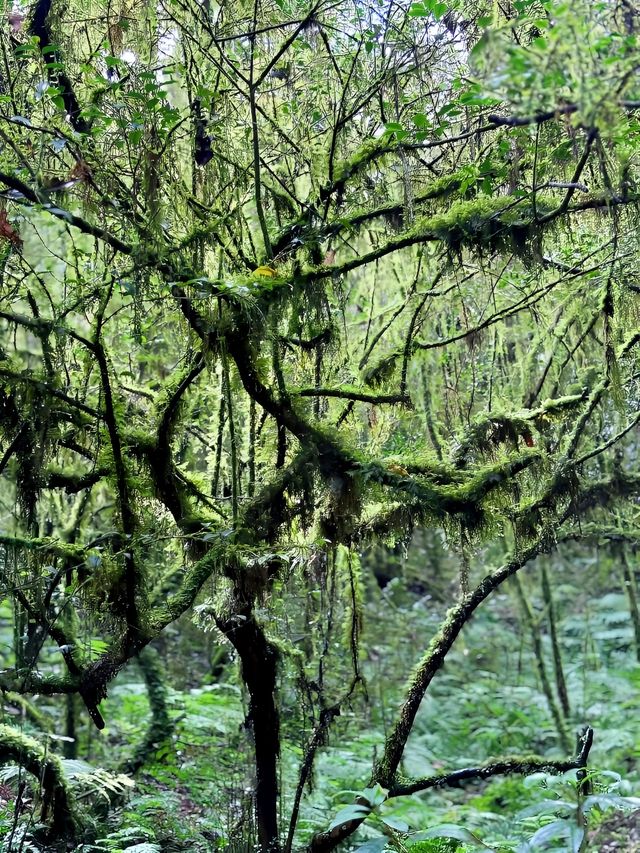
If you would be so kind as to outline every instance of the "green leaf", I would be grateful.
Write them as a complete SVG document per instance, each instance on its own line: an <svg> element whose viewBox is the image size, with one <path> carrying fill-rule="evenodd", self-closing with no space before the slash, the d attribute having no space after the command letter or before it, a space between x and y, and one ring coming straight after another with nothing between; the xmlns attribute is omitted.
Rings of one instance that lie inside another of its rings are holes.
<svg viewBox="0 0 640 853"><path fill-rule="evenodd" d="M354 853L381 853L387 848L388 840L385 836L381 836L369 840L355 849Z"/></svg>
<svg viewBox="0 0 640 853"><path fill-rule="evenodd" d="M432 12L437 22L445 15L448 10L447 4L443 2L435 2L432 7Z"/></svg>
<svg viewBox="0 0 640 853"><path fill-rule="evenodd" d="M395 817L391 816L382 816L381 819L385 825L392 829L396 830L400 832L405 833L409 831L409 825L405 821Z"/></svg>
<svg viewBox="0 0 640 853"><path fill-rule="evenodd" d="M371 808L365 805L354 804L347 806L339 811L329 826L329 831L345 823L355 820L364 820L371 812Z"/></svg>
<svg viewBox="0 0 640 853"><path fill-rule="evenodd" d="M603 811L610 809L625 810L640 809L640 798L632 797L623 797L616 794L600 794L587 796L582 805L582 812L587 813L596 806Z"/></svg>
<svg viewBox="0 0 640 853"><path fill-rule="evenodd" d="M417 841L426 840L436 838L451 838L469 844L475 845L487 850L494 849L483 843L480 838L470 831L463 827L455 824L440 824L429 829L418 833L412 836L412 840Z"/></svg>
<svg viewBox="0 0 640 853"><path fill-rule="evenodd" d="M368 802L372 809L382 804L386 799L388 795L388 790L384 788L378 783L371 788L367 788L360 792L359 796Z"/></svg>
<svg viewBox="0 0 640 853"><path fill-rule="evenodd" d="M557 838L565 838L569 842L569 846L568 850L572 853L578 853L584 836L584 829L578 826L572 821L560 819L551 822L538 830L529 841L529 845L533 848L541 847L545 847L550 840Z"/></svg>

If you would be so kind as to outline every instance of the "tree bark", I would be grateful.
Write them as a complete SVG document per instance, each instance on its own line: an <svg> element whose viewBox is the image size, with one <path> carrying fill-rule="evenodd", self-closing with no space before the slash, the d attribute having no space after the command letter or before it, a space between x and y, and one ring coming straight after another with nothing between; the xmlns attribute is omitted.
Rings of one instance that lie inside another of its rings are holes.
<svg viewBox="0 0 640 853"><path fill-rule="evenodd" d="M242 664L242 677L249 693L249 707L248 720L253 726L256 776L255 795L255 804L258 839L261 853L278 853L280 846L278 822L278 784L277 765L280 747L279 732L279 717L275 697L278 654L276 647L269 641L262 627L257 623L249 607L224 622L219 622L218 626L237 650Z"/></svg>

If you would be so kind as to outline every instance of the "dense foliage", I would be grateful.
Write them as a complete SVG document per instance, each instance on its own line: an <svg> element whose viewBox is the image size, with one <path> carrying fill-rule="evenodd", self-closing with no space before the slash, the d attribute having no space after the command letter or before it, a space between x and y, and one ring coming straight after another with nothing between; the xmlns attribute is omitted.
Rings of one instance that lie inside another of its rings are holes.
<svg viewBox="0 0 640 853"><path fill-rule="evenodd" d="M606 591L625 590L626 658L640 652L635 566L639 492L638 248L639 14L628 0L515 0L503 3L423 2L119 0L38 0L5 8L0 61L0 578L4 624L0 690L21 720L0 727L0 762L11 768L7 842L43 849L160 849L150 836L104 835L105 808L124 804L134 774L154 765L155 784L179 793L180 739L194 738L204 717L218 778L207 794L220 819L204 838L215 849L326 853L380 825L367 850L451 850L480 843L463 825L427 830L422 818L379 817L393 800L489 777L555 772L573 799L537 846L565 837L570 850L585 850L587 814L621 798L586 775L593 731L579 728L571 676L564 677L557 600L571 581L582 617ZM487 753L460 748L443 766L413 760L407 747L427 691L443 704L443 721L482 688L483 665L443 692L434 678L478 607L486 631L502 619L506 649L520 643L499 594L509 580L542 692L531 740L487 743ZM332 788L331 751L351 745L358 757L353 802L340 812L317 795ZM124 704L135 661L144 679L152 719L141 737L134 700ZM518 573L535 562L549 635L543 635L534 594ZM191 650L210 653L208 685L188 680ZM412 577L400 603L399 555L410 542ZM118 759L91 744L120 725ZM596 545L605 553L608 570L584 586ZM173 713L162 658L184 706ZM438 604L426 613L405 597L427 594ZM39 811L22 808L29 790Z"/></svg>

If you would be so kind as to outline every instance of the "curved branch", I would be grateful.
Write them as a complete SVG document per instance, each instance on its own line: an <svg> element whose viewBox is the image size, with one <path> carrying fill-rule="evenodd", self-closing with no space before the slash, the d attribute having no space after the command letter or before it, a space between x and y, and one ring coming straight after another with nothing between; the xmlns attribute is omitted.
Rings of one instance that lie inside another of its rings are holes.
<svg viewBox="0 0 640 853"><path fill-rule="evenodd" d="M561 773L574 769L585 769L593 740L593 729L587 725L579 739L579 750L574 758L562 760L552 760L533 756L515 757L505 757L500 760L477 767L464 768L444 774L439 774L421 779L398 782L391 787L388 794L388 799L412 794L434 788L455 787L466 781L485 779L498 775L527 775L538 772Z"/></svg>
<svg viewBox="0 0 640 853"><path fill-rule="evenodd" d="M4 724L0 726L0 765L15 763L25 768L42 788L41 818L43 822L50 818L51 822L50 835L55 838L64 835L74 836L80 825L80 818L76 811L60 761L56 756L46 753L44 748L35 740L26 736L18 730Z"/></svg>
<svg viewBox="0 0 640 853"><path fill-rule="evenodd" d="M379 395L345 388L305 388L291 391L294 396L309 397L329 397L381 405L384 404L399 404L407 406L411 406L411 400L407 395L399 394Z"/></svg>

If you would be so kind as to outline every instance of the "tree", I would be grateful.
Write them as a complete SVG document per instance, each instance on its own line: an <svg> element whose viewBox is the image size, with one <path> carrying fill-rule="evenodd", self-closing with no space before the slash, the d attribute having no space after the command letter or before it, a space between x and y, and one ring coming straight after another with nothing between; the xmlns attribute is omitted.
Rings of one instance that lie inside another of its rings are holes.
<svg viewBox="0 0 640 853"><path fill-rule="evenodd" d="M460 595L418 663L368 784L391 798L457 778L405 780L400 765L419 705L460 632L476 610L504 581L563 541L635 537L638 388L636 301L637 16L630 4L522 0L480 8L463 2L367 3L281 0L271 3L70 4L36 0L23 15L13 11L4 23L0 153L2 279L0 420L3 439L3 593L12 603L15 625L14 655L0 674L1 689L21 694L79 695L96 726L105 725L100 705L114 676L192 606L239 655L255 746L255 814L260 850L292 850L301 800L315 760L341 710L364 686L360 663L361 548L370 541L406 541L416 526L442 527L460 558ZM279 791L278 766L281 738L279 671L294 652L283 615L318 627L305 640L301 673L315 711L295 793ZM346 818L309 841L313 853L328 851L353 834L371 809L365 797ZM525 763L503 759L475 775L584 766L591 740L586 734L578 758ZM348 622L349 672L329 641L339 618ZM0 734L2 761L16 760L12 732ZM43 759L31 743L28 770L40 774ZM59 662L44 669L38 659L53 647ZM279 822L281 795L289 806L284 825Z"/></svg>

